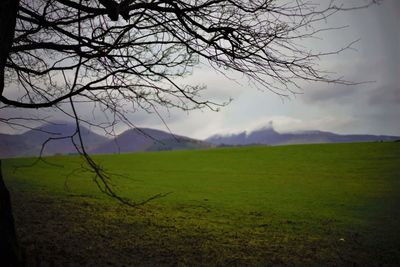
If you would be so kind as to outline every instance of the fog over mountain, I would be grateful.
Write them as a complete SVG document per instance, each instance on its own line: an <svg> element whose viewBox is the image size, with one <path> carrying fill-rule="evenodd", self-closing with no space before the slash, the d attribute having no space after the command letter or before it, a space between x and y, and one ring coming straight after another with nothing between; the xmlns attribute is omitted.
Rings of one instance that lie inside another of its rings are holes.
<svg viewBox="0 0 400 267"><path fill-rule="evenodd" d="M274 145L297 144L326 143L355 142L380 141L392 141L400 139L400 137L396 136L374 135L344 135L328 132L315 130L292 132L280 133L275 130L271 121L268 126L248 132L244 131L239 133L234 134L214 135L206 139L206 141L215 145L248 145L255 144Z"/></svg>

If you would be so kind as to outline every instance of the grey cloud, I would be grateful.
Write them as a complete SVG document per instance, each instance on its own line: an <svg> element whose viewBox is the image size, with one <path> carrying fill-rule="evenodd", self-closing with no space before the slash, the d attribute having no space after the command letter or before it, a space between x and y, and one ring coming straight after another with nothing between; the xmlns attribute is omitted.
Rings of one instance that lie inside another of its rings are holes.
<svg viewBox="0 0 400 267"><path fill-rule="evenodd" d="M390 85L386 85L379 87L375 88L369 95L368 100L369 105L378 106L383 105L381 106L387 107L388 105L392 105L399 106L400 108L400 86L397 84L394 84Z"/></svg>
<svg viewBox="0 0 400 267"><path fill-rule="evenodd" d="M306 91L302 98L306 103L322 104L326 104L326 102L331 102L335 104L346 102L351 102L353 97L357 95L361 89L355 86L321 86L321 87L310 89Z"/></svg>

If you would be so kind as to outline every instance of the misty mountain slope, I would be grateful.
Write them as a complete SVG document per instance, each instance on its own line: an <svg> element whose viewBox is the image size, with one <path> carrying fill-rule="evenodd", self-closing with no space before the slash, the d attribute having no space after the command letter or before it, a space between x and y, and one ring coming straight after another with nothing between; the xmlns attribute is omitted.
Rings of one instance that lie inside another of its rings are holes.
<svg viewBox="0 0 400 267"><path fill-rule="evenodd" d="M14 157L19 155L27 151L29 146L28 145L23 138L18 137L20 136L4 134L0 134L0 158L10 157Z"/></svg>
<svg viewBox="0 0 400 267"><path fill-rule="evenodd" d="M313 131L305 131L281 133L277 132L273 127L271 123L269 126L249 132L241 132L237 134L214 135L206 139L207 142L216 145L245 145L256 144L273 145L296 144L326 143L358 142L377 141L392 141L400 139L400 137L395 136L373 135L344 135L323 131L311 130Z"/></svg>
<svg viewBox="0 0 400 267"><path fill-rule="evenodd" d="M142 151L158 151L165 150L188 149L194 149L211 147L208 143L198 140L192 139L187 137L174 135L160 130L145 128L141 128L137 129L131 129L124 132L114 139L109 141L90 151L91 153L100 154L123 153Z"/></svg>
<svg viewBox="0 0 400 267"><path fill-rule="evenodd" d="M57 122L55 123L49 123L28 131L22 134L16 135L1 135L0 144L0 157L31 156L37 156L39 155L43 145L49 138L59 138L71 136L75 131L75 124L68 122ZM70 138L65 138L61 139L48 141L43 151L43 155L65 154L76 153L76 151L72 141ZM110 139L94 133L85 127L81 127L81 134L86 148L91 149L109 140ZM79 144L78 138L76 135L74 139L77 144Z"/></svg>
<svg viewBox="0 0 400 267"><path fill-rule="evenodd" d="M81 127L81 135L87 151L94 154L102 154L125 153L141 151L155 151L185 149L198 149L211 147L211 145L203 141L197 140L182 136L176 136L170 133L158 130L146 128L132 129L126 131L112 139L99 135L84 127ZM71 138L61 138L71 136L75 131L75 124L67 122L58 122L56 123L50 123L18 135L14 135L0 134L0 157L33 156L39 156L43 144L50 138L55 138L58 140L52 140L47 143L42 155L68 154L77 153ZM79 144L77 135L73 138L77 144Z"/></svg>
<svg viewBox="0 0 400 267"><path fill-rule="evenodd" d="M30 131L22 135L24 137L31 142L35 154L39 153L43 143L50 137L53 138L67 137L72 135L75 131L75 123L63 122L62 123L52 124L47 124L38 128L39 131ZM45 155L62 154L76 153L74 145L70 138L64 138L57 140L53 140L47 143L44 151ZM109 139L103 136L97 134L93 132L85 127L81 126L80 129L83 142L84 142L85 148L89 150L109 140ZM79 144L79 140L78 136L74 136L74 140L76 144ZM53 134L48 134L47 132L51 133Z"/></svg>

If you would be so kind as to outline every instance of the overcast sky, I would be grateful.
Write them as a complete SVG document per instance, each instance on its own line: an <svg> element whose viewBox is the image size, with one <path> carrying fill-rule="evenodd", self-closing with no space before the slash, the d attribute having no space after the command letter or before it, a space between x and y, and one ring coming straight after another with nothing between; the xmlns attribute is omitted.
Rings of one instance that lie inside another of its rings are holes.
<svg viewBox="0 0 400 267"><path fill-rule="evenodd" d="M274 127L279 131L292 131L308 129L326 130L341 133L358 133L400 135L400 0L385 0L379 5L366 9L346 12L339 14L327 22L327 26L350 26L345 29L325 34L323 40L308 44L315 49L328 50L339 48L352 41L360 39L355 46L356 50L348 50L339 55L324 58L321 62L321 67L344 76L348 80L357 82L366 81L374 82L352 86L315 83L303 84L302 94L294 96L289 99L282 99L270 92L262 92L250 87L246 80L237 75L237 83L230 81L206 66L202 66L196 69L194 75L190 77L192 83L206 84L208 88L207 96L222 101L232 97L234 101L218 112L206 111L195 111L188 114L181 112L172 112L164 118L173 132L203 139L215 133L229 133L253 129L268 125L268 121L273 121ZM157 117L144 114L138 114L134 117L138 125L166 129Z"/></svg>
<svg viewBox="0 0 400 267"><path fill-rule="evenodd" d="M205 65L198 66L186 82L193 84L205 84L208 88L204 96L209 99L223 101L233 98L231 103L217 112L207 110L188 112L170 110L168 114L162 111L165 120L172 132L201 139L217 133L230 133L253 129L265 126L271 121L278 131L292 131L308 129L326 130L341 133L358 133L400 135L400 0L384 0L380 5L365 9L341 13L330 19L325 26L332 27L349 25L347 28L325 34L323 39L306 43L312 49L330 51L344 46L349 42L360 39L354 47L358 50L348 50L339 55L324 58L320 63L321 67L356 82L369 81L373 82L354 86L314 83L302 83L302 94L283 99L270 92L262 92L248 85L247 81L236 74L237 83L227 79ZM138 126L156 128L166 130L161 120L154 115L139 112L132 116L132 121Z"/></svg>

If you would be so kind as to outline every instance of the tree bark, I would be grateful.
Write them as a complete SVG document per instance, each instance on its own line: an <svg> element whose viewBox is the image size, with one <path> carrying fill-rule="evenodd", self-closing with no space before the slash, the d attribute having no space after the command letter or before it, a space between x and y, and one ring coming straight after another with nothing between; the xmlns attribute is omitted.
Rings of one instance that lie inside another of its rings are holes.
<svg viewBox="0 0 400 267"><path fill-rule="evenodd" d="M0 265L6 267L23 266L22 261L18 245L11 205L10 195L8 190L4 182L2 175L1 160L0 161Z"/></svg>

